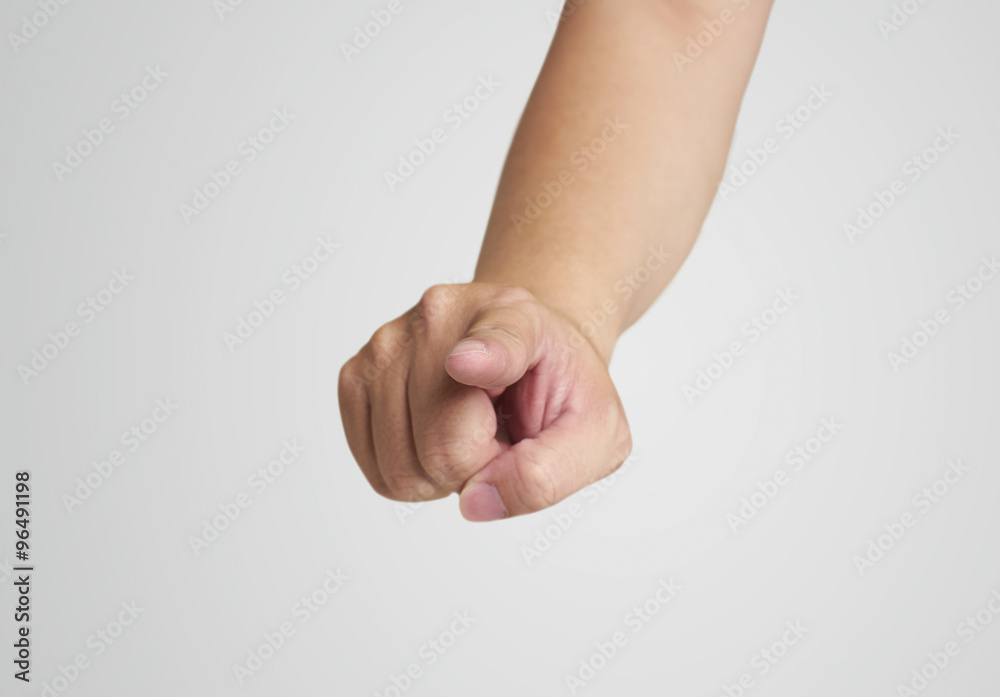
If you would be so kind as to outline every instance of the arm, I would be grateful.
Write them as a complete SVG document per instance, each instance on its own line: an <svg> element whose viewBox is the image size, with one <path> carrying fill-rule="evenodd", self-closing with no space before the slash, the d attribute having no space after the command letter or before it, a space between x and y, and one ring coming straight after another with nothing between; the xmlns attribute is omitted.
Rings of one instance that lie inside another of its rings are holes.
<svg viewBox="0 0 1000 697"><path fill-rule="evenodd" d="M477 268L476 280L522 286L585 329L607 363L617 337L641 316L663 290L686 258L704 221L722 175L738 111L764 31L771 0L584 0L577 6L570 0L569 8L576 7L561 24L520 123L505 166ZM687 41L706 31L713 41L695 60L686 56ZM594 334L586 316L599 317L608 299L616 300L617 309ZM628 277L644 266L650 273L646 283ZM634 290L625 302L615 285ZM704 22L712 23L719 37L710 33Z"/></svg>
<svg viewBox="0 0 1000 697"><path fill-rule="evenodd" d="M631 431L607 368L617 337L643 313L668 284L693 245L720 180L738 110L763 33L771 0L571 0L573 9L559 29L518 128L504 169L473 283L431 287L411 310L381 327L341 371L338 394L348 445L370 484L379 493L395 500L424 501L459 493L461 513L469 520L484 521L539 511L616 470L631 451ZM686 47L704 31L702 55L687 62Z"/></svg>

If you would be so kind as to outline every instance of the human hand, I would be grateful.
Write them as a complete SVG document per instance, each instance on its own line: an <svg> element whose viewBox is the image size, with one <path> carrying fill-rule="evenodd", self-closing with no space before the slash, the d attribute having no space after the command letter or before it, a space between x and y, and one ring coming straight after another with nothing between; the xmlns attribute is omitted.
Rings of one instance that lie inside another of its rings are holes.
<svg viewBox="0 0 1000 697"><path fill-rule="evenodd" d="M431 286L413 309L378 329L369 341L341 370L338 391L340 410L349 447L373 489L390 500L427 501L459 493L461 514L470 521L486 521L541 511L616 470L631 451L631 436L624 411L603 359L566 316L549 307L523 288L486 283Z"/></svg>

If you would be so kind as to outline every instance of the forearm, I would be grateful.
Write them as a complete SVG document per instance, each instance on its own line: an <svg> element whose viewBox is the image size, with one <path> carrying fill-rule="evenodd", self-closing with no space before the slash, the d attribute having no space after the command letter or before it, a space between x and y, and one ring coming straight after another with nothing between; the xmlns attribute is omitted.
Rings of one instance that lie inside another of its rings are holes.
<svg viewBox="0 0 1000 697"><path fill-rule="evenodd" d="M618 335L640 317L667 285L689 254L716 192L728 152L737 113L763 35L771 0L585 0L561 23L515 135L501 179L476 271L476 280L523 286L551 307L570 317L608 362ZM673 54L685 55L687 40L706 30L703 20L719 20L722 30L695 60L679 67ZM607 316L601 326L583 324L591 317Z"/></svg>

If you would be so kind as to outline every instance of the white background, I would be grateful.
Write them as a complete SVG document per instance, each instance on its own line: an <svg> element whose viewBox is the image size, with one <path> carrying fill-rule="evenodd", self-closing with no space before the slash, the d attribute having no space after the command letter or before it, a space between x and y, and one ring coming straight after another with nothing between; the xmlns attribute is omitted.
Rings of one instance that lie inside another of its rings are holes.
<svg viewBox="0 0 1000 697"><path fill-rule="evenodd" d="M891 695L951 640L961 651L920 695L1000 695L1000 627L988 626L969 643L957 631L1000 588L998 426L1000 280L987 281L961 311L946 298L1000 250L997 226L1000 8L986 0L929 1L887 38L877 25L894 11L887 0L777 4L738 125L732 165L773 136L781 146L737 193L718 199L691 258L661 299L620 342L612 369L634 431L634 463L603 494L585 493L545 513L487 525L465 523L454 498L405 510L371 492L349 454L337 410L336 374L378 326L407 310L432 283L470 279L503 158L553 32L554 1L402 0L403 11L350 62L340 48L384 3L249 0L221 17L209 0L141 3L94 1L65 4L27 43L0 49L0 290L4 302L0 357L0 561L14 562L14 471L32 473L32 683L13 680L15 579L0 571L0 694L40 695L45 682L71 695L393 695L391 677L420 666L406 695L570 695L566 680L619 630L628 640L576 694L719 695L749 672L752 695ZM404 184L391 193L383 178L486 75L502 84ZM816 431L824 417L844 425L833 439L737 533L726 519ZM319 236L340 246L243 344L230 351L223 338L315 247ZM243 170L204 211L186 223L178 208L233 158ZM693 405L682 391L735 339L747 350ZM896 178L907 191L853 243L843 229ZM62 182L52 168L104 117L116 127ZM242 685L233 671L285 620L296 632ZM917 522L863 575L855 558L908 510ZM192 537L244 491L253 501L207 549L192 550ZM888 357L942 307L950 318L911 360L894 371ZM247 481L294 437L306 451L260 494ZM252 163L239 154L240 143L266 125L277 107L295 118ZM913 183L902 167L949 126L961 138ZM302 625L293 611L332 568L350 580ZM787 287L800 298L757 342L740 331ZM116 97L140 83L148 65L169 74L125 120L111 109ZM89 325L76 310L123 268L135 278ZM778 122L822 85L834 95L789 139L778 133ZM83 329L36 377L18 371L71 320ZM120 434L151 415L158 398L179 406L134 453ZM924 514L912 499L942 475L951 459L970 471ZM627 613L653 596L662 578L682 589L636 634ZM126 460L79 506L65 498L116 448ZM456 611L477 619L432 666L423 644L447 631ZM144 612L99 656L93 639L133 600ZM806 634L762 676L760 658L795 620ZM0 10L0 30L17 33L39 4L14 0ZM90 663L72 682L53 680L81 653ZM549 527L574 501L584 512L565 530ZM529 564L524 552L547 536L556 540Z"/></svg>

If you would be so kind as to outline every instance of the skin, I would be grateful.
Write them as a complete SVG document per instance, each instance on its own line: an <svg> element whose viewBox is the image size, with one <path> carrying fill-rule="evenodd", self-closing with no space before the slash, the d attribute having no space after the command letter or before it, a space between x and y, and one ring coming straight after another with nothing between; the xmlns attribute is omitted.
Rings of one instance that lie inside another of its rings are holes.
<svg viewBox="0 0 1000 697"><path fill-rule="evenodd" d="M371 486L381 495L400 501L426 501L460 493L460 509L466 520L487 521L540 511L615 471L632 451L631 431L608 368L617 338L646 311L675 275L694 244L721 180L739 108L764 32L772 0L570 0L510 147L472 283L432 286L409 312L382 326L340 372L340 408L349 447ZM701 54L687 62L676 62L701 32Z"/></svg>

